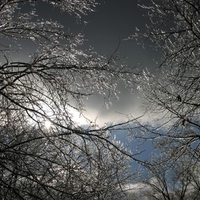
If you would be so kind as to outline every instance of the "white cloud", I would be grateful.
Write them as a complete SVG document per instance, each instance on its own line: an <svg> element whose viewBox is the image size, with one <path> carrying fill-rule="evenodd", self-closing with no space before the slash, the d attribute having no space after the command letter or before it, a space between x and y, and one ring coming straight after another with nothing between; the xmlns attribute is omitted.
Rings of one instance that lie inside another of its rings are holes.
<svg viewBox="0 0 200 200"><path fill-rule="evenodd" d="M127 191L129 193L133 193L140 194L142 195L143 193L148 191L151 190L150 186L146 185L148 184L140 183L137 183L133 184L128 184L124 186L125 191Z"/></svg>

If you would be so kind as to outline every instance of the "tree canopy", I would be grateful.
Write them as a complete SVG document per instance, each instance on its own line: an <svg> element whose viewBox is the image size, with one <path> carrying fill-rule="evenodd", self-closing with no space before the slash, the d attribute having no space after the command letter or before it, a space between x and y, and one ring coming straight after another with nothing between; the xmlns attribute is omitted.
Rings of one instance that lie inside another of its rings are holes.
<svg viewBox="0 0 200 200"><path fill-rule="evenodd" d="M140 7L145 9L150 20L150 24L147 24L145 34L139 33L133 36L137 38L141 36L152 42L154 48L162 53L162 57L155 70L144 70L142 75L138 78L138 88L143 96L143 106L148 113L152 116L151 120L147 123L142 122L141 124L143 135L137 134L145 140L152 140L157 151L151 160L148 166L153 177L157 180L156 184L149 183L165 199L173 199L171 195L165 196L167 192L178 192L169 185L173 183L171 177L175 180L180 182L175 184L180 193L182 189L182 196L177 199L188 199L188 195L192 188L187 186L191 184L191 179L195 179L199 181L199 177L192 169L199 169L199 155L200 151L199 147L200 131L199 114L200 84L199 80L200 76L200 69L199 65L200 61L199 56L200 31L199 27L200 11L200 2L197 0L166 0L162 1L156 0L152 0L147 3L140 1ZM191 199L199 198L198 187L194 186L192 191L194 195ZM178 176L175 178L169 174L174 173Z"/></svg>
<svg viewBox="0 0 200 200"><path fill-rule="evenodd" d="M81 46L85 38L79 33L75 34L67 31L64 26L55 21L41 18L37 12L37 5L44 3L57 7L63 11L73 15L80 21L81 16L93 11L97 4L95 0L62 0L58 1L50 0L45 1L33 0L1 0L0 5L0 56L1 60L0 69L0 160L0 194L3 199L92 199L116 199L124 195L122 186L130 179L128 156L128 151L115 141L110 138L109 130L116 126L104 127L98 127L95 122L89 121L85 126L77 124L73 117L73 112L76 111L81 114L84 108L84 100L95 93L99 93L109 105L111 96L117 96L117 86L119 81L129 84L134 74L132 70L124 65L117 63L116 51L107 58L98 54L92 49L83 50ZM22 59L13 56L15 52L19 52L27 42L34 47L30 55Z"/></svg>

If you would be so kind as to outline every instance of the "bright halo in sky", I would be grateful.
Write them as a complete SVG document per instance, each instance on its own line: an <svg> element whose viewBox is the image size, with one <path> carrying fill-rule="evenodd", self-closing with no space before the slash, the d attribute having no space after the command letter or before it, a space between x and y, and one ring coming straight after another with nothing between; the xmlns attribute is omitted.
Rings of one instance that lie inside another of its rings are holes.
<svg viewBox="0 0 200 200"><path fill-rule="evenodd" d="M44 125L46 129L51 129L49 128L53 125L52 124L49 120L45 120Z"/></svg>
<svg viewBox="0 0 200 200"><path fill-rule="evenodd" d="M88 120L84 116L82 113L77 110L73 108L68 108L67 111L69 114L70 117L71 115L71 120L76 124L80 126L83 126L88 124ZM42 118L41 119L39 118L37 119L43 123L43 127L47 130L48 130L53 127L53 123L49 120L54 120L54 116L53 112L47 105L43 104L42 106L42 110L45 111L45 115L48 117L46 119ZM50 119L47 119L48 118Z"/></svg>
<svg viewBox="0 0 200 200"><path fill-rule="evenodd" d="M74 123L80 126L85 125L89 124L88 123L87 119L78 111L72 108L69 108L68 110L71 115L71 118ZM47 119L44 121L44 125L45 129L49 130L53 125L51 121ZM49 114L51 112L47 113L50 115L48 116L53 116Z"/></svg>
<svg viewBox="0 0 200 200"><path fill-rule="evenodd" d="M88 123L86 119L81 113L76 110L72 108L70 108L69 111L72 117L72 120L79 125L86 125Z"/></svg>

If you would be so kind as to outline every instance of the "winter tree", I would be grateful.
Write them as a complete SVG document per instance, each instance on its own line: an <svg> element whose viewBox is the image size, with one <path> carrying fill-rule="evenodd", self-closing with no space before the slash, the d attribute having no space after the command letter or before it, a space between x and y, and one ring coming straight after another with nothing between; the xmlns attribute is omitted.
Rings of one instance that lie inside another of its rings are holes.
<svg viewBox="0 0 200 200"><path fill-rule="evenodd" d="M184 199L182 200L191 199L199 199L200 195L199 188L200 179L199 174L199 164L191 165L187 157L191 155L186 155L175 162L171 160L167 162L158 162L161 160L158 155L156 160L157 164L156 166L154 161L154 165L150 165L146 166L148 170L140 176L140 181L146 188L149 187L149 190L143 190L141 193L144 199L148 199L171 200L171 199L175 200Z"/></svg>
<svg viewBox="0 0 200 200"><path fill-rule="evenodd" d="M199 147L200 141L200 106L199 102L200 96L200 59L199 55L200 51L200 0L151 0L147 2L140 0L140 7L146 11L150 23L146 25L146 30L145 34L137 32L133 37L139 39L140 37L148 39L154 47L162 56L161 60L158 60L158 66L153 70L144 70L143 75L138 78L138 88L142 95L143 106L144 110L151 118L148 123L140 121L141 130L137 136L145 140L153 142L157 150L155 154L160 154L159 163L157 159L153 159L150 164L157 166L164 162L168 164L187 158L187 163L194 167L199 164L199 157L200 151Z"/></svg>
<svg viewBox="0 0 200 200"><path fill-rule="evenodd" d="M117 85L120 80L128 84L132 78L133 71L125 66L117 63L118 58L114 53L108 58L97 54L93 49L84 50L81 46L84 41L83 37L80 33L74 34L67 31L64 26L53 20L40 18L36 8L42 4L54 6L75 16L81 22L81 16L93 11L97 3L93 0L62 0L58 1L50 0L41 1L33 0L1 0L0 5L0 57L1 61L0 68L0 161L0 195L2 199L77 199L106 199L121 198L123 187L129 177L127 151L115 141L110 138L109 131L116 126L99 128L93 121L84 126L77 124L72 115L75 111L81 114L84 109L84 100L95 93L99 93L109 105L111 96L117 96ZM33 49L28 56L24 55L18 57L26 44L32 45Z"/></svg>

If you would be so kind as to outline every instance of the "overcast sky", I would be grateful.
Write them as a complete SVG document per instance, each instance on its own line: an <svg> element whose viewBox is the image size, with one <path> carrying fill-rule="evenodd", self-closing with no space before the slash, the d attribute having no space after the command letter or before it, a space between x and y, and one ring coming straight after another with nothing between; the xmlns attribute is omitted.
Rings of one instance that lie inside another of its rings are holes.
<svg viewBox="0 0 200 200"><path fill-rule="evenodd" d="M145 31L145 25L149 19L144 16L145 12L137 6L137 0L104 0L103 3L96 8L96 12L92 13L82 19L88 22L87 25L83 28L83 32L88 40L87 44L92 45L97 52L101 54L109 55L118 45L119 41L127 38L136 31L136 26L140 31ZM114 100L111 108L107 111L102 101L103 100L96 97L89 101L88 105L87 113L90 116L95 117L99 116L97 122L102 124L105 122L119 121L123 120L125 114L130 114L136 117L142 114L141 105L140 106L139 94L135 91L132 95L129 90L125 89L123 85L119 87L121 94L119 100ZM155 66L154 58L156 58L158 53L151 48L149 43L146 44L145 49L132 40L131 40L121 42L120 52L122 57L126 57L125 62L132 67L136 67L138 63L144 68L151 68ZM150 155L152 148L152 142L144 144L141 150L148 150L139 158L144 159L148 159ZM125 132L124 132L117 136L120 140L124 141ZM132 149L136 148L137 141L130 143ZM118 114L118 112L124 114Z"/></svg>
<svg viewBox="0 0 200 200"><path fill-rule="evenodd" d="M137 0L108 0L106 1L98 1L102 2L101 5L97 6L96 11L83 18L83 20L88 21L87 25L83 28L83 32L88 40L87 44L92 45L95 49L95 50L101 54L109 55L117 46L120 40L126 39L135 32L136 28L140 29L141 31L145 31L145 24L148 20L148 18L144 16L144 10L143 10L137 6ZM111 121L114 119L120 120L121 116L115 113L115 111L121 112L125 114L129 114L131 113L136 116L140 114L140 110L138 102L138 95L136 91L133 95L121 85L120 87L121 93L119 101L113 101L113 106L107 111L101 108L101 104L99 99L97 98L92 102L90 102L90 110L100 118L106 121ZM136 67L139 62L141 66L151 68L154 64L153 60L155 56L155 52L147 45L145 49L132 40L130 40L121 42L120 52L122 57L126 57L125 62L132 67Z"/></svg>
<svg viewBox="0 0 200 200"><path fill-rule="evenodd" d="M114 50L117 46L120 40L127 38L136 31L136 26L140 31L145 31L145 24L149 21L148 17L144 16L146 13L142 9L137 6L137 0L104 0L103 3L96 8L96 12L92 13L82 19L88 22L86 26L84 27L83 32L88 40L87 44L94 46L95 50L100 53L107 55ZM98 116L98 121L96 122L102 123L111 121L120 121L124 116L117 113L120 112L126 114L131 114L135 116L135 117L141 115L142 111L140 103L139 95L136 91L132 94L126 89L122 86L120 86L121 95L118 101L113 100L113 106L108 110L104 107L102 101L96 97L91 101L89 102L88 113L94 116ZM136 67L139 62L144 69L145 67L150 68L155 67L155 63L154 59L158 57L158 53L150 47L149 43L146 44L145 49L132 40L123 41L120 48L121 56L127 57L125 62L132 67ZM143 145L140 150L146 149L146 152L139 158L144 159L148 159L150 155L152 149L152 145L151 141ZM124 132L117 137L124 142L124 136L125 132ZM136 148L137 141L130 143L132 149Z"/></svg>
<svg viewBox="0 0 200 200"><path fill-rule="evenodd" d="M139 45L133 40L129 40L123 41L135 32L136 28L144 32L145 30L145 25L149 20L144 10L137 6L138 0L97 0L101 4L96 7L95 12L88 13L88 16L82 16L81 22L77 23L75 16L70 16L66 13L60 13L59 9L53 7L47 4L39 4L37 11L40 17L59 21L66 29L70 29L70 32L78 33L81 32L85 37L85 43L82 48L92 46L93 46L95 51L106 56L108 56L115 50L118 45L120 40L122 40L120 48L121 56L126 58L124 62L131 67L137 67L138 63L143 67L151 68L155 66L154 58L156 57L156 52L146 44L145 49L140 45ZM112 105L108 110L105 105L102 98L95 96L88 100L85 115L92 120L97 119L97 124L103 125L107 122L117 122L126 120L125 115L127 114L131 114L136 117L142 114L139 96L136 90L132 95L128 89L126 89L123 85L119 85L120 94L118 100L113 99ZM30 45L26 47L31 49ZM146 4L149 0L145 0ZM88 23L84 23L85 20Z"/></svg>
<svg viewBox="0 0 200 200"><path fill-rule="evenodd" d="M155 56L155 51L149 47L148 43L145 49L140 45L139 45L133 40L125 40L136 31L136 28L142 31L145 31L145 25L149 19L143 15L146 13L140 8L137 5L138 0L97 0L101 4L96 7L95 12L88 13L88 16L82 16L82 20L78 24L74 15L70 16L66 13L60 13L59 9L45 3L41 3L37 5L36 10L40 18L56 20L62 24L66 29L73 33L77 33L81 32L85 38L85 43L82 48L86 48L90 46L94 47L95 51L108 57L117 47L121 40L120 53L127 65L131 67L137 67L138 63L143 67L151 68L155 64L153 60ZM141 109L139 103L138 94L136 90L132 95L128 89L126 89L123 85L119 85L119 92L120 90L119 100L113 99L112 106L107 110L102 98L95 96L91 98L86 103L86 116L91 119L97 119L97 123L101 125L107 122L117 122L127 119L123 119L126 114L131 114L136 117L141 114ZM20 53L16 52L16 55L12 55L13 60L28 60L30 52L34 52L35 50L33 43L27 41ZM29 6L25 6L28 13ZM144 1L148 3L148 0ZM84 23L85 20L88 23Z"/></svg>
<svg viewBox="0 0 200 200"><path fill-rule="evenodd" d="M82 16L82 22L77 23L75 16L70 16L65 13L61 14L59 9L55 8L47 4L39 4L37 7L37 11L40 17L59 21L66 29L70 29L71 32L77 33L81 32L84 34L86 41L82 48L86 47L93 46L95 51L108 57L117 47L121 39L122 42L120 48L120 53L127 65L131 67L136 67L139 62L141 66L151 68L154 64L153 60L155 56L155 52L147 44L145 49L132 40L122 41L135 32L136 28L140 29L141 31L145 31L145 24L149 19L143 15L146 13L140 8L137 5L138 0L99 0L100 5L96 6L96 12L91 12L86 16ZM141 110L139 106L138 93L132 94L120 84L119 89L121 93L118 100L113 100L112 105L108 111L106 108L102 99L97 96L89 99L86 115L90 118L95 119L97 118L97 123L104 124L104 122L120 121L125 116L116 113L131 114L137 116L141 114ZM29 43L24 49L23 56L33 48ZM88 22L85 25L84 21Z"/></svg>
<svg viewBox="0 0 200 200"><path fill-rule="evenodd" d="M66 29L70 29L71 32L77 33L82 32L86 39L84 47L93 46L95 51L106 56L108 56L115 50L118 45L120 40L122 40L120 51L122 57L126 57L125 62L132 67L136 67L139 62L142 67L152 68L155 65L154 60L156 53L153 49L150 48L148 42L145 49L132 40L123 41L125 39L135 32L136 28L142 31L145 31L145 23L148 22L148 18L144 16L145 12L137 6L137 0L98 0L101 4L96 7L96 12L88 13L87 17L83 15L81 23L77 23L75 17L65 13L61 14L59 10L47 4L39 4L37 11L40 17L59 21ZM90 98L86 104L87 106L85 115L91 119L97 119L96 123L102 125L107 122L118 122L124 120L126 114L131 114L136 117L142 114L139 102L140 102L138 93L135 91L132 95L129 90L125 89L123 85L119 85L119 89L121 93L119 96L119 100L113 100L113 104L108 111L101 98L97 96ZM26 54L25 52L30 52L32 47L29 43L23 50L24 52L24 58ZM123 135L119 137L122 139ZM88 23L84 23L85 20Z"/></svg>

